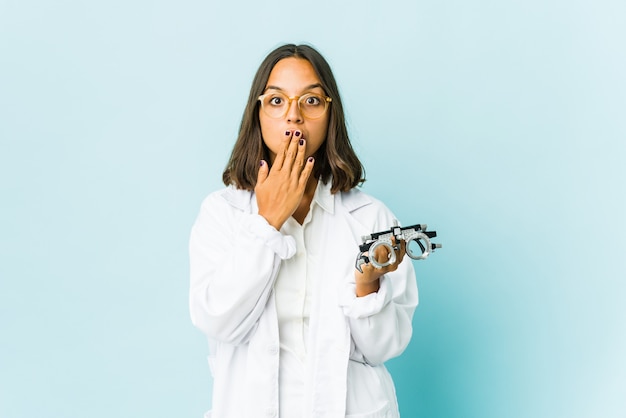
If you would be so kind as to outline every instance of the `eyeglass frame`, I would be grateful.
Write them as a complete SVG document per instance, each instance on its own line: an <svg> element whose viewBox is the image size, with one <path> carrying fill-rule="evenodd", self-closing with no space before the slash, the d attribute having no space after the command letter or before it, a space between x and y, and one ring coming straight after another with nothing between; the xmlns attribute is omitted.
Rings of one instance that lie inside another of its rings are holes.
<svg viewBox="0 0 626 418"><path fill-rule="evenodd" d="M299 110L305 118L309 119L314 120L318 119L324 116L328 109L328 105L332 102L332 98L323 94L319 94L310 92L290 97L283 93L278 92L288 100L288 105L284 113L280 116L276 117L270 116L264 108L263 99L267 96L274 93L267 93L260 95L257 99L260 103L262 109L265 114L269 117L273 119L279 119L283 117L288 113L293 101L297 99L296 103ZM320 116L313 118L305 116L306 112L302 112L300 105L300 99L309 95L314 96L318 96L324 98L324 103L325 105L324 110Z"/></svg>

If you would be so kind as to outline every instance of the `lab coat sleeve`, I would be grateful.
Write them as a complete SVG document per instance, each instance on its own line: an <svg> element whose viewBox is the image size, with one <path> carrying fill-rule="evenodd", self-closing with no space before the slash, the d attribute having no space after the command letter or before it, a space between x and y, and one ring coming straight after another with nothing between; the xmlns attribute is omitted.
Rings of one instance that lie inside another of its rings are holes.
<svg viewBox="0 0 626 418"><path fill-rule="evenodd" d="M418 303L418 292L414 268L410 258L406 255L396 271L388 273L381 277L379 291L363 297L357 297L354 270L350 271L339 290L339 300L345 316L348 318L353 344L351 359L374 365L378 365L401 354L410 342L412 335L412 322L413 314ZM376 201L372 204L353 214L366 228L368 233L388 229L397 217L381 202Z"/></svg>
<svg viewBox="0 0 626 418"><path fill-rule="evenodd" d="M232 344L240 344L246 342L256 327L270 295L282 259L290 258L295 252L295 240L291 237L283 235L264 220L260 215L246 212L233 206L216 192L205 199L191 233L189 246L190 256L190 312L192 323L212 339Z"/></svg>
<svg viewBox="0 0 626 418"><path fill-rule="evenodd" d="M340 297L344 314L349 318L350 330L354 344L354 348L351 359L374 365L379 365L392 358L399 356L407 346L412 336L412 317L418 302L418 295L414 270L410 258L406 257L395 272L385 274L381 279L379 291L363 297L356 297L356 285L353 277L348 279Z"/></svg>

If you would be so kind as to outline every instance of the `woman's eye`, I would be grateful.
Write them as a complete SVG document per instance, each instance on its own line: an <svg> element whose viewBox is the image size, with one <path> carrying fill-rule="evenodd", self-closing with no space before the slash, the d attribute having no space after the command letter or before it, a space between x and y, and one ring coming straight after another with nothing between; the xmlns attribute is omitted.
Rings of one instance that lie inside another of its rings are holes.
<svg viewBox="0 0 626 418"><path fill-rule="evenodd" d="M307 96L305 100L305 104L309 106L316 106L320 104L321 102L321 98L317 96Z"/></svg>
<svg viewBox="0 0 626 418"><path fill-rule="evenodd" d="M273 97L269 100L269 104L273 105L274 106L278 106L283 104L284 100L280 97Z"/></svg>

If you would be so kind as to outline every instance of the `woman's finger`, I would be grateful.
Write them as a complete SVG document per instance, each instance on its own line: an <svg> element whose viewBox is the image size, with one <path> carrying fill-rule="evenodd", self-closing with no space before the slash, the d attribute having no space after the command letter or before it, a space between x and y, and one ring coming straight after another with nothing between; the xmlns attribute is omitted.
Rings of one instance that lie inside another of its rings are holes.
<svg viewBox="0 0 626 418"><path fill-rule="evenodd" d="M282 168L287 169L285 170L290 170L294 164L294 162L298 153L298 149L299 145L302 140L300 131L295 131L291 137L290 141L288 145L285 150L284 159L282 163Z"/></svg>
<svg viewBox="0 0 626 418"><path fill-rule="evenodd" d="M283 145L283 150L277 154L275 159L271 167L276 170L280 170L283 167L286 156L287 150L291 143L292 135L292 131L286 130Z"/></svg>
<svg viewBox="0 0 626 418"><path fill-rule="evenodd" d="M306 149L306 139L302 137L299 141L297 151L292 169L292 171L295 171L294 175L300 175L302 171L305 167Z"/></svg>
<svg viewBox="0 0 626 418"><path fill-rule="evenodd" d="M313 170L314 165L314 161L315 162L313 157L309 157L306 162L302 171L300 174L299 179L299 188L301 188L301 190L304 190L308 181L309 178Z"/></svg>
<svg viewBox="0 0 626 418"><path fill-rule="evenodd" d="M259 169L257 177L257 183L260 184L264 183L268 176L269 170L269 168L267 162L263 160L261 160Z"/></svg>

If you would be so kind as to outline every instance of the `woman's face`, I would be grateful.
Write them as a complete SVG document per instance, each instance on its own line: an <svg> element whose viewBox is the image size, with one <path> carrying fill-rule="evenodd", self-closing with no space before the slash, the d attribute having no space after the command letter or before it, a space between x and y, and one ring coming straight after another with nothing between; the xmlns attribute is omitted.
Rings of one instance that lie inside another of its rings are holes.
<svg viewBox="0 0 626 418"><path fill-rule="evenodd" d="M298 106L297 99L292 101L286 114L280 118L271 118L260 107L259 115L262 137L270 152L270 159L272 164L278 152L282 151L285 145L286 131L299 131L306 142L306 157L313 156L324 142L327 135L329 116L329 109L320 117L316 119L309 119L303 116ZM275 65L270 74L263 94L279 92L290 98L308 93L314 93L326 96L324 91L311 63L305 59L290 57L281 60Z"/></svg>

